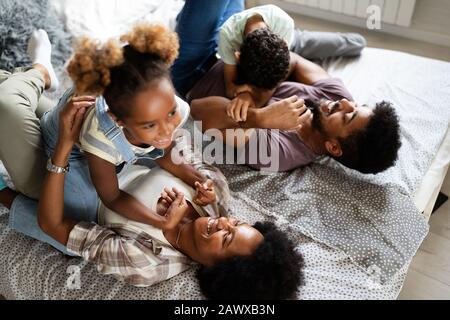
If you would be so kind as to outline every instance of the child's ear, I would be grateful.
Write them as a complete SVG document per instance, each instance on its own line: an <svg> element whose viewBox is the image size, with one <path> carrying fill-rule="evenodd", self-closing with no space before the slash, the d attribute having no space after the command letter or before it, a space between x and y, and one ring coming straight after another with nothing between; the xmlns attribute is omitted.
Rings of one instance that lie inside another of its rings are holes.
<svg viewBox="0 0 450 320"><path fill-rule="evenodd" d="M240 52L238 51L237 51L234 53L237 63L241 62L240 61Z"/></svg>
<svg viewBox="0 0 450 320"><path fill-rule="evenodd" d="M114 114L109 111L107 112L110 117L121 127L124 127L124 123L123 121L118 119Z"/></svg>

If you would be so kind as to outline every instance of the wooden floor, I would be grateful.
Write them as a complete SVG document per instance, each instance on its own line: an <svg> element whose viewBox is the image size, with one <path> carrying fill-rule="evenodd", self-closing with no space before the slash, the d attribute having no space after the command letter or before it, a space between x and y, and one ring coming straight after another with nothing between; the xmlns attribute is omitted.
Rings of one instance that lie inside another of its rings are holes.
<svg viewBox="0 0 450 320"><path fill-rule="evenodd" d="M432 216L430 223L430 232L414 259L411 266L405 283L399 299L429 299L450 300L450 200ZM374 33L368 30L355 28L308 17L293 15L298 27L305 30L316 31L359 32L365 36L368 42L368 46L401 51L446 61L450 61L450 48L432 45L398 37ZM450 174L449 172L443 185L442 192L450 197Z"/></svg>

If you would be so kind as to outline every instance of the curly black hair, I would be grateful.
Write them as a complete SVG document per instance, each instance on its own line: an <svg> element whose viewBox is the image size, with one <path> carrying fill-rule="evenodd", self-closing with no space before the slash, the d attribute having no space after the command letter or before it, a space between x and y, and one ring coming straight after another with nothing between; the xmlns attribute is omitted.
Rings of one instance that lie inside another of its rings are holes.
<svg viewBox="0 0 450 320"><path fill-rule="evenodd" d="M366 128L355 133L344 139L339 140L343 152L343 156L334 158L344 165L365 174L377 174L382 172L393 166L398 158L398 152L401 146L399 118L395 110L390 102L383 101L376 104L373 114Z"/></svg>
<svg viewBox="0 0 450 320"><path fill-rule="evenodd" d="M259 222L253 226L263 234L264 240L251 256L235 257L210 267L202 266L196 274L203 294L210 299L260 300L281 300L294 298L300 286L304 284L303 268L304 264L303 256L296 250L293 242L280 230L273 223Z"/></svg>
<svg viewBox="0 0 450 320"><path fill-rule="evenodd" d="M290 52L287 44L282 38L266 29L257 29L246 36L240 49L240 58L237 67L237 78L235 82L238 85L246 84L253 85L259 88L264 89L272 90L281 82L285 79L289 71L290 59Z"/></svg>

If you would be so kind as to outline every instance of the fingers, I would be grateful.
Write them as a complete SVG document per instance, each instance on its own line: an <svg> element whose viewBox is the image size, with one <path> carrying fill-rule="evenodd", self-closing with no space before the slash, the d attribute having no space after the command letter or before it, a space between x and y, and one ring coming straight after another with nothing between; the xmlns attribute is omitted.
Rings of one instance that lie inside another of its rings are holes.
<svg viewBox="0 0 450 320"><path fill-rule="evenodd" d="M91 107L95 104L95 101L87 101L73 102L67 104L64 115L69 118L74 117L80 109L85 109Z"/></svg>
<svg viewBox="0 0 450 320"><path fill-rule="evenodd" d="M91 102L95 102L96 98L95 96L75 96L70 99L74 102L81 102L86 101Z"/></svg>
<svg viewBox="0 0 450 320"><path fill-rule="evenodd" d="M294 95L296 96L292 96L286 99L286 101L290 103L294 103L299 100L298 96Z"/></svg>
<svg viewBox="0 0 450 320"><path fill-rule="evenodd" d="M297 129L300 129L303 125L303 124L308 122L308 121L312 120L313 116L312 111L307 108L306 108L307 110L302 114L298 117L297 124L298 124Z"/></svg>
<svg viewBox="0 0 450 320"><path fill-rule="evenodd" d="M81 132L82 123L83 125L84 116L86 109L79 109L75 116L73 123L72 129L75 133L79 134L80 130Z"/></svg>
<svg viewBox="0 0 450 320"><path fill-rule="evenodd" d="M213 186L214 184L212 180L210 179L208 179L205 183L195 182L195 186L197 189L197 191L203 194L213 191Z"/></svg>
<svg viewBox="0 0 450 320"><path fill-rule="evenodd" d="M232 119L235 121L236 121L235 115L236 109L238 109L240 102L240 100L239 99L235 99L233 100L232 100L227 109L227 115Z"/></svg>
<svg viewBox="0 0 450 320"><path fill-rule="evenodd" d="M204 184L204 185L206 189L211 191L214 187L214 182L210 179L208 179Z"/></svg>
<svg viewBox="0 0 450 320"><path fill-rule="evenodd" d="M182 206L187 205L186 201L184 197L184 194L180 192L178 192L175 199L174 200L171 205L171 207L177 206L180 207L184 207Z"/></svg>

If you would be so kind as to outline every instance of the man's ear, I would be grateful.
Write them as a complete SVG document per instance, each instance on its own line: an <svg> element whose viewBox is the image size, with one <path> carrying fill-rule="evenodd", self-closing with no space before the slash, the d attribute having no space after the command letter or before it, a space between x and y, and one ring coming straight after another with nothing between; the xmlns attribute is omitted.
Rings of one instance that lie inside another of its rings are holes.
<svg viewBox="0 0 450 320"><path fill-rule="evenodd" d="M107 112L110 117L121 127L124 127L125 125L123 121L118 119L114 114L109 111Z"/></svg>
<svg viewBox="0 0 450 320"><path fill-rule="evenodd" d="M240 52L238 51L237 51L234 53L237 63L241 62L240 61Z"/></svg>
<svg viewBox="0 0 450 320"><path fill-rule="evenodd" d="M335 139L330 140L325 142L325 147L328 153L333 157L337 157L337 158L342 156L343 152L340 143Z"/></svg>

